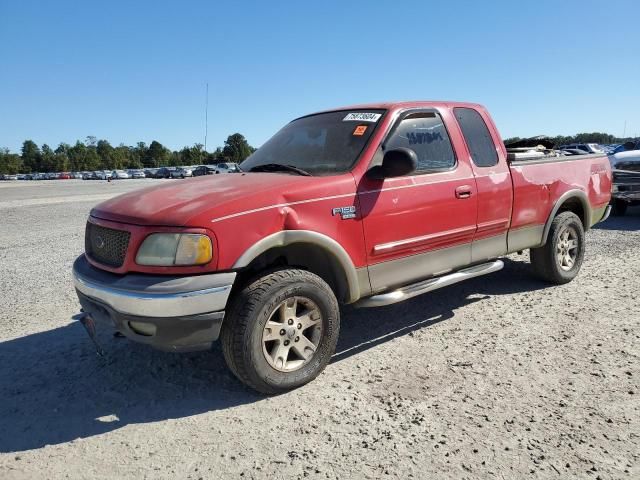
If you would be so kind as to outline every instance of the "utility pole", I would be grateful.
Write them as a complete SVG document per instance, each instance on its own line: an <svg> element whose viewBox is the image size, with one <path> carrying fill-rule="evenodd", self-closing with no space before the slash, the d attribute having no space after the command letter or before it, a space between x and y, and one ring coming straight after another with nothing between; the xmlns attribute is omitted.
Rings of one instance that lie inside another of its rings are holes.
<svg viewBox="0 0 640 480"><path fill-rule="evenodd" d="M208 81L206 84L206 91L205 112L205 127L204 146L204 150L206 153L207 149L207 145L208 123ZM625 130L626 128L626 123L625 125Z"/></svg>

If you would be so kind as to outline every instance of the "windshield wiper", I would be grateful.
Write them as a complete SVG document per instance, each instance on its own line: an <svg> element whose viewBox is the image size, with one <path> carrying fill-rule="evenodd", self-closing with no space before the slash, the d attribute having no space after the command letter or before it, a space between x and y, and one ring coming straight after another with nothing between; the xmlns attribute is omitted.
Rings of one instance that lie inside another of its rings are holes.
<svg viewBox="0 0 640 480"><path fill-rule="evenodd" d="M270 163L268 164L258 165L249 169L250 172L265 172L288 171L293 172L303 176L313 176L308 172L292 165L286 165L280 164Z"/></svg>

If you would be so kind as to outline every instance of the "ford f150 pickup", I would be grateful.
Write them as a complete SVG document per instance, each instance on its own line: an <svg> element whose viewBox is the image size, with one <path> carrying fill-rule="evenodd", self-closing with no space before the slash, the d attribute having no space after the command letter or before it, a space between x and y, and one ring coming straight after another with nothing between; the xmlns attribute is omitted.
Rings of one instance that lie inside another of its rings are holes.
<svg viewBox="0 0 640 480"><path fill-rule="evenodd" d="M407 102L355 106L317 113L293 120L240 165L241 173L203 177L134 191L101 203L91 211L86 227L85 252L73 264L73 278L83 313L78 316L95 341L95 325L105 323L132 340L170 351L206 350L220 337L226 363L239 379L260 392L275 393L298 387L312 380L325 368L337 346L341 303L370 308L399 302L453 283L501 270L502 256L530 248L531 267L542 279L559 285L576 277L585 254L585 231L608 216L612 182L611 168L606 155L545 156L524 160L508 153L488 112L478 104L446 102Z"/></svg>

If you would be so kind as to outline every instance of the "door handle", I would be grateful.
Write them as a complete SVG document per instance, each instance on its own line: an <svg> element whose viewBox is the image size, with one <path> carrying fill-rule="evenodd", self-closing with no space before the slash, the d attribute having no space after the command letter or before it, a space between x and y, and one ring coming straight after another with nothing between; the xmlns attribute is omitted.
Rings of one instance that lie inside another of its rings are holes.
<svg viewBox="0 0 640 480"><path fill-rule="evenodd" d="M472 190L470 186L466 185L462 185L464 186L460 186L455 189L455 194L456 198L461 199L465 199L470 198L472 194Z"/></svg>

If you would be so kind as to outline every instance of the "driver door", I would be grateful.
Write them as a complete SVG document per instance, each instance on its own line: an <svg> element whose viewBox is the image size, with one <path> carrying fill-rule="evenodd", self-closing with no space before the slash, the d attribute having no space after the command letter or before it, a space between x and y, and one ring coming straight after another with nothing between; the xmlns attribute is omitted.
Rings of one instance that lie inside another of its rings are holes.
<svg viewBox="0 0 640 480"><path fill-rule="evenodd" d="M374 164L381 162L385 151L399 147L411 148L418 156L418 167L415 173L407 176L374 180L365 176L358 187L358 198L362 214L371 286L374 293L405 285L418 280L441 274L471 263L471 247L477 224L477 193L475 179L469 163L457 157L453 144L460 141L458 130L445 128L452 120L450 112L430 109L405 112L399 118L375 156Z"/></svg>

